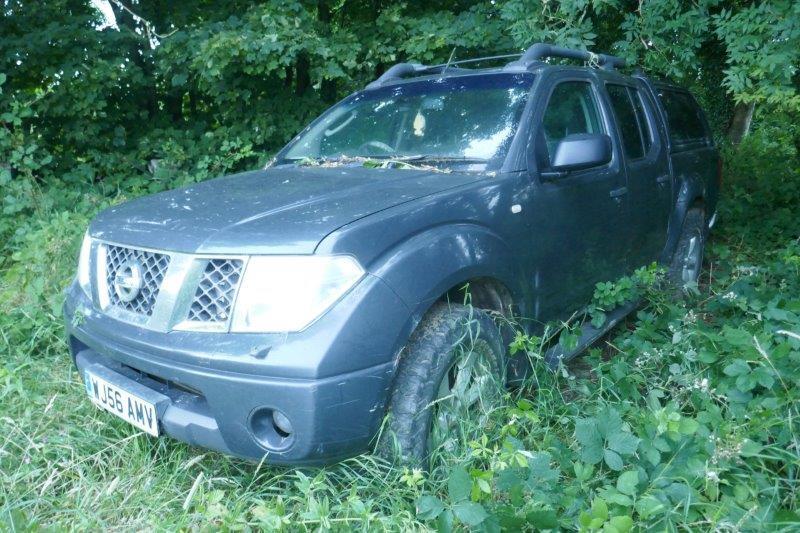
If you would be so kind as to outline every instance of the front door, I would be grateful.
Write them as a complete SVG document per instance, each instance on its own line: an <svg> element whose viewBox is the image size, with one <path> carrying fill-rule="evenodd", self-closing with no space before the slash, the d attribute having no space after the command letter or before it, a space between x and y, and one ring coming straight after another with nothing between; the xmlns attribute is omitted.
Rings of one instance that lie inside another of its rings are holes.
<svg viewBox="0 0 800 533"><path fill-rule="evenodd" d="M626 272L627 233L627 192L625 176L608 109L604 106L593 74L573 72L553 73L540 92L547 103L534 114L528 164L531 171L532 188L530 216L532 264L531 278L535 318L541 323L553 320L563 320L590 302L595 286L598 282L615 280ZM583 133L604 134L610 135L614 155L609 163L556 176L550 167L550 160L559 141L570 135Z"/></svg>

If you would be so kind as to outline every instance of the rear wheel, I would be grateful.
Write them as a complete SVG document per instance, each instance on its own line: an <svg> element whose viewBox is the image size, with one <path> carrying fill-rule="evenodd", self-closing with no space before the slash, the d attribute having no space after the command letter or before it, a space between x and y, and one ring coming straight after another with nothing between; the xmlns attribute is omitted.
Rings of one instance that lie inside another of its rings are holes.
<svg viewBox="0 0 800 533"><path fill-rule="evenodd" d="M705 245L705 219L704 210L700 208L692 208L687 213L685 217L681 235L677 244L669 270L669 279L676 288L682 289L688 285L697 282L701 271Z"/></svg>
<svg viewBox="0 0 800 533"><path fill-rule="evenodd" d="M430 466L429 459L441 452L453 454L468 442L477 438L482 434L491 414L501 400L504 381L504 352L500 333L490 317L484 311L463 305L438 303L428 312L410 339L401 358L390 399L389 417L378 444L377 451L388 458L406 464L425 467Z"/></svg>

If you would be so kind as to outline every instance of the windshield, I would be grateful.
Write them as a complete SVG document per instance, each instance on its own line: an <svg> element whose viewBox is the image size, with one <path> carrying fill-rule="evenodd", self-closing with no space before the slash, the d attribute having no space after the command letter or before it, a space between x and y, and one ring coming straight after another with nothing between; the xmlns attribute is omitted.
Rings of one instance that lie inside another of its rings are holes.
<svg viewBox="0 0 800 533"><path fill-rule="evenodd" d="M432 161L476 163L484 167L491 162L501 161L508 149L519 122L533 78L528 74L498 74L444 78L407 83L358 93L332 108L297 139L280 159L279 163L360 158L420 160Z"/></svg>

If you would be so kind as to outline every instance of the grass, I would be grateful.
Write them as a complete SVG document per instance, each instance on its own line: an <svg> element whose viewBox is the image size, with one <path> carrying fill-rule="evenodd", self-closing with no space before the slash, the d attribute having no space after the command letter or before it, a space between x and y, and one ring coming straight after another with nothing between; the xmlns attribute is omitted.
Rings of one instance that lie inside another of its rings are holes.
<svg viewBox="0 0 800 533"><path fill-rule="evenodd" d="M603 343L569 366L552 373L539 363L529 385L508 393L482 436L430 474L391 468L368 454L325 469L282 469L243 462L169 440L149 438L88 403L62 336L59 289L68 279L87 213L34 212L20 224L0 268L0 529L270 529L303 530L548 529L626 531L634 527L659 530L797 530L800 483L800 391L800 224L794 211L800 199L800 176L773 153L756 153L758 157L782 162L775 169L753 168L753 154L744 149L731 158L719 225L712 237L702 284L686 305L674 302L666 293L651 291L648 306L618 327ZM528 342L517 355L539 358L535 342Z"/></svg>

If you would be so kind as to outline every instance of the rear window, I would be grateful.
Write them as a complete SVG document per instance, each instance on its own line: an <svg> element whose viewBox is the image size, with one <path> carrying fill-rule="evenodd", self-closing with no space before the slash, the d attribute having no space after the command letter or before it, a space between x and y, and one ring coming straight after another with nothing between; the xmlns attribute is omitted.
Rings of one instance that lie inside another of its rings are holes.
<svg viewBox="0 0 800 533"><path fill-rule="evenodd" d="M693 99L688 93L663 89L659 91L659 96L666 112L670 135L670 139L674 145L702 142L706 140L706 131L702 117L702 112Z"/></svg>

